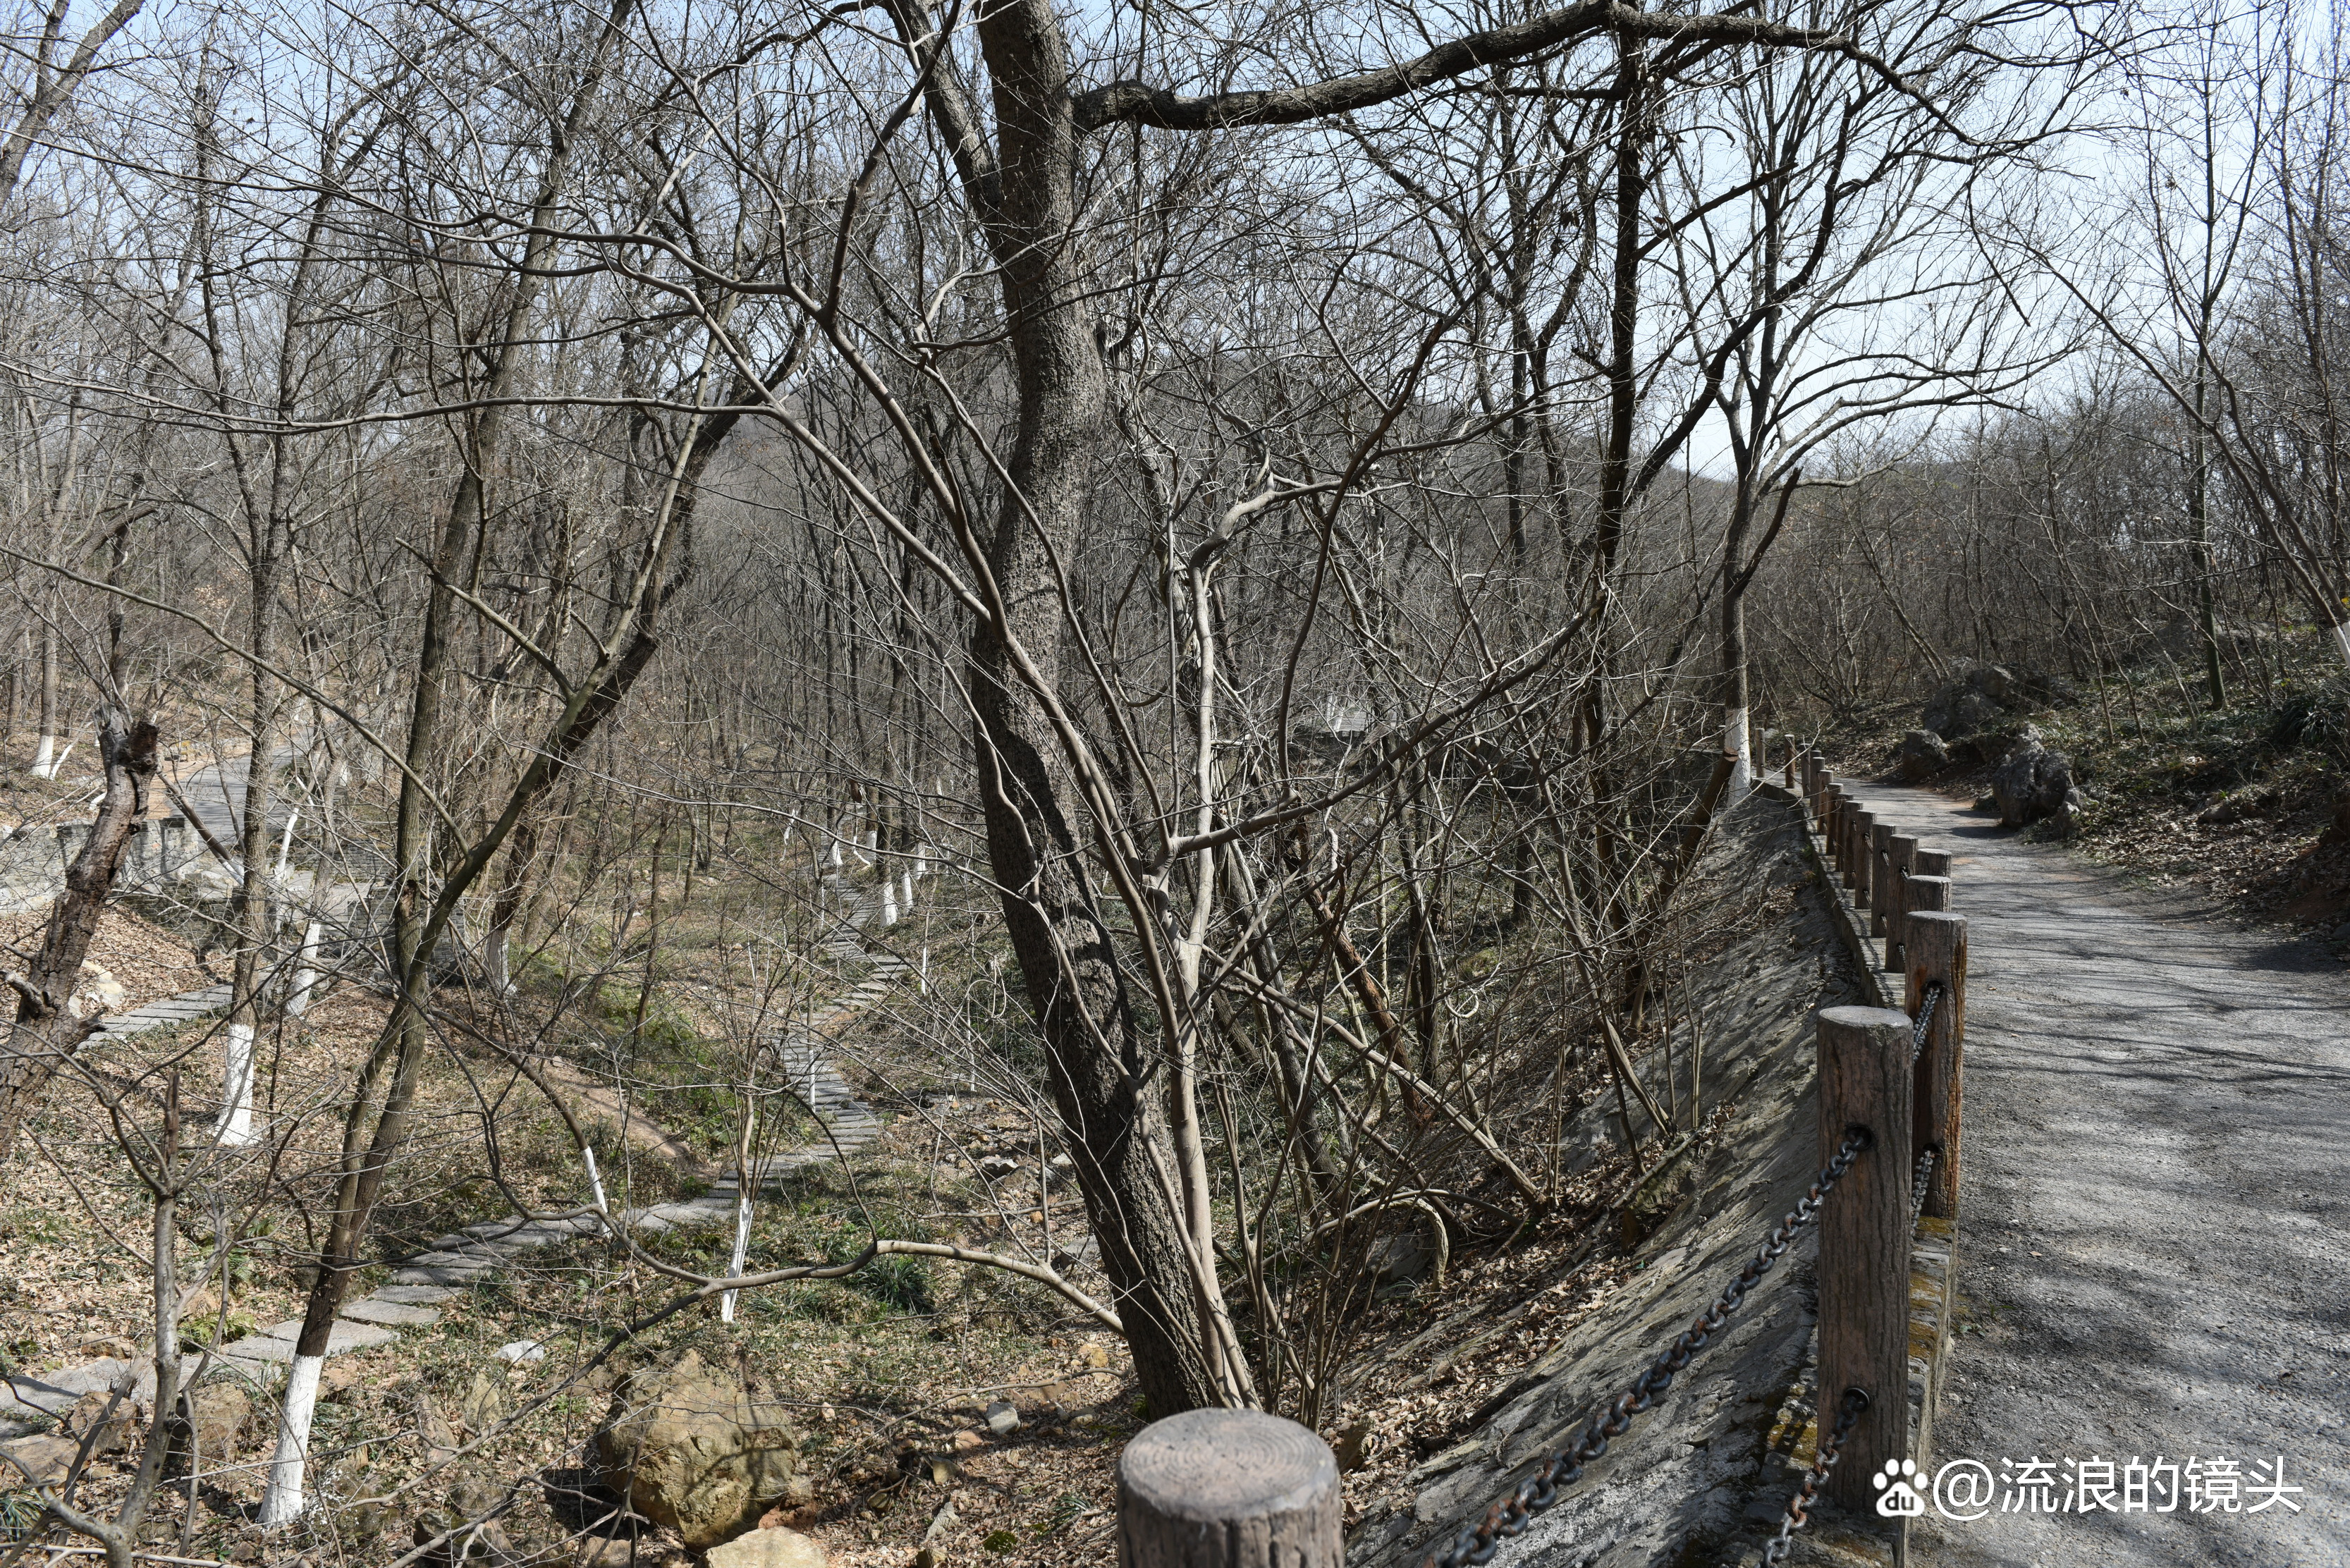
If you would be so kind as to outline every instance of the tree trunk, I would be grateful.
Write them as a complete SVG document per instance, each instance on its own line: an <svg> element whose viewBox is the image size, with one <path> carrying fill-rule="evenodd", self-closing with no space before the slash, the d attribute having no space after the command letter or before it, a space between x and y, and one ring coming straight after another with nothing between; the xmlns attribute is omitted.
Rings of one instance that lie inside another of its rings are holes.
<svg viewBox="0 0 2350 1568"><path fill-rule="evenodd" d="M1723 551L1721 663L1722 722L1721 750L1731 763L1727 787L1729 802L1733 805L1746 797L1753 784L1750 711L1749 652L1743 596L1751 577L1744 562L1745 547L1754 512L1755 497L1751 473L1740 475Z"/></svg>
<svg viewBox="0 0 2350 1568"><path fill-rule="evenodd" d="M253 558L250 597L252 664L249 741L240 837L242 870L232 902L229 925L236 941L226 1032L223 1104L214 1137L233 1147L253 1142L252 1101L265 958L274 932L268 818L281 701L275 674L278 556L276 545L283 535L274 516L263 524L268 533Z"/></svg>
<svg viewBox="0 0 2350 1568"><path fill-rule="evenodd" d="M66 1007L119 870L131 828L146 815L148 786L155 775L158 732L151 722L131 720L110 705L99 714L99 744L106 782L105 796L88 837L67 872L65 889L51 912L38 958L29 976L10 972L6 981L20 997L16 1023L0 1053L0 1159L5 1158L17 1131L55 1075L95 1030L96 1023L74 1019Z"/></svg>
<svg viewBox="0 0 2350 1568"><path fill-rule="evenodd" d="M2203 657L2207 703L2214 711L2225 709L2227 700L2217 621L2213 554L2210 541L2208 497L2209 468L2204 432L2207 400L2206 376L2199 356L2193 390L2195 417L2189 436L2189 504L2190 545L2197 584L2199 641Z"/></svg>
<svg viewBox="0 0 2350 1568"><path fill-rule="evenodd" d="M577 140L598 99L602 76L635 0L614 0L594 55L552 143L534 202L530 234L483 391L484 408L470 431L465 466L436 545L419 650L403 774L396 811L392 912L392 969L398 986L390 1018L363 1068L348 1106L334 1206L288 1372L276 1442L258 1516L264 1527L290 1523L304 1509L308 1439L325 1355L348 1281L361 1265L361 1247L384 1178L404 1141L429 1037L419 992L454 904L483 875L550 762L536 758L488 835L474 844L429 901L427 802L419 781L429 775L442 738L441 719L451 684L457 584L472 542L491 522L486 483L496 464L506 405L525 360L530 326L554 256L555 209L567 187ZM657 566L645 591L658 593Z"/></svg>
<svg viewBox="0 0 2350 1568"><path fill-rule="evenodd" d="M60 760L56 754L57 692L57 649L55 624L45 618L40 635L36 754L31 770L35 776L46 779L54 778Z"/></svg>
<svg viewBox="0 0 2350 1568"><path fill-rule="evenodd" d="M1249 1402L1244 1371L1222 1355L1213 1259L1191 1259L1154 1037L1142 1026L1102 903L1087 873L1087 810L1074 763L1045 705L1060 677L1064 615L1054 562L1072 560L1090 459L1106 410L1106 380L1074 261L1077 136L1063 32L1046 0L1013 0L983 13L978 33L993 80L1001 165L990 234L1000 264L1018 388L1018 420L1005 490L985 556L1001 596L1001 622L983 617L972 638L980 780L991 865L1047 1056L1049 1086L1077 1164L1078 1179L1151 1415Z"/></svg>

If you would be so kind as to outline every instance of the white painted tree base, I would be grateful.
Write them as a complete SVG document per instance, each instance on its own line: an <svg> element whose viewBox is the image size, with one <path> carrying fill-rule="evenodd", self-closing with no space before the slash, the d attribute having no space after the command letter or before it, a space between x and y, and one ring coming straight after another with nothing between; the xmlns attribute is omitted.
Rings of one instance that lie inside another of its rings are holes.
<svg viewBox="0 0 2350 1568"><path fill-rule="evenodd" d="M1742 800L1753 789L1754 778L1749 710L1741 708L1726 711L1723 730L1723 750L1733 759L1726 805L1734 805Z"/></svg>
<svg viewBox="0 0 2350 1568"><path fill-rule="evenodd" d="M313 920L307 925L302 950L297 959L297 966L289 988L286 1007L287 1015L298 1018L305 1013L317 981L317 973L311 966L311 956L318 945L321 929L320 922Z"/></svg>
<svg viewBox="0 0 2350 1568"><path fill-rule="evenodd" d="M251 1120L255 1033L251 1025L232 1023L227 1027L222 1116L215 1128L215 1140L224 1146L243 1147L256 1141Z"/></svg>
<svg viewBox="0 0 2350 1568"><path fill-rule="evenodd" d="M324 1356L296 1355L290 1365L276 1445L257 1521L266 1529L292 1522L303 1512L307 1439L314 1416Z"/></svg>

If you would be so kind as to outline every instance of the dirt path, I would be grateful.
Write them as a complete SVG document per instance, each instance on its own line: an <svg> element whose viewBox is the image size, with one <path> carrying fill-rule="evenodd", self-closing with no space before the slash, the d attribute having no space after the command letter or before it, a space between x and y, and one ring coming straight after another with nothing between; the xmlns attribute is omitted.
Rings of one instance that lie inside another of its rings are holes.
<svg viewBox="0 0 2350 1568"><path fill-rule="evenodd" d="M2064 1501L2067 1460L2235 1459L2248 1489L2239 1511L2040 1513L1995 1511L1972 1522L1920 1521L1917 1560L1934 1565L2246 1564L2265 1567L2350 1563L2350 979L2316 947L2236 929L2002 830L1960 804L1915 791L1862 786L1871 807L1955 852L1955 907L1970 918L1970 956L1960 1269L1966 1310L1934 1460L2050 1460ZM2249 1495L2281 1458L2301 1514Z"/></svg>

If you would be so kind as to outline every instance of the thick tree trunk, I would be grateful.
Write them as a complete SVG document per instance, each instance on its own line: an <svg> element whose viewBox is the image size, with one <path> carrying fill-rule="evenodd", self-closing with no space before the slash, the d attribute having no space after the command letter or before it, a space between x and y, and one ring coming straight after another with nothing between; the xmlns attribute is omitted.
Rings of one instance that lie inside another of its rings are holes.
<svg viewBox="0 0 2350 1568"><path fill-rule="evenodd" d="M156 771L157 728L109 708L100 714L99 742L106 780L105 795L89 836L67 871L65 890L51 911L38 959L30 976L11 972L6 979L20 997L15 1026L0 1054L0 1159L5 1159L21 1126L55 1075L95 1030L95 1022L76 1020L66 1007L118 875L131 827L145 816L148 789Z"/></svg>
<svg viewBox="0 0 2350 1568"><path fill-rule="evenodd" d="M984 12L978 29L993 85L1000 167L989 227L1001 270L1020 398L1006 490L985 553L1001 599L1002 625L983 618L972 639L980 779L991 865L1047 1056L1049 1086L1077 1165L1078 1181L1152 1416L1248 1402L1246 1371L1228 1360L1212 1259L1191 1258L1159 1061L1159 1034L1144 1030L1103 904L1087 874L1088 811L1074 761L1043 700L1059 680L1065 618L1055 562L1072 560L1088 472L1106 412L1106 380L1074 260L1077 135L1060 22L1045 0L1014 0ZM1017 667L1015 640L1030 669Z"/></svg>

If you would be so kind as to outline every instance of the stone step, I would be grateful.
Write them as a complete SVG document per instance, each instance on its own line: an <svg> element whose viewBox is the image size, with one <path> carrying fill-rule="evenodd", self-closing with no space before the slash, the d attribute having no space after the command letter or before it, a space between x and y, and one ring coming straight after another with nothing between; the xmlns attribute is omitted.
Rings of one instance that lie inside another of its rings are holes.
<svg viewBox="0 0 2350 1568"><path fill-rule="evenodd" d="M224 1345L221 1353L224 1358L260 1363L281 1363L292 1361L300 1327L299 1322L288 1322ZM330 1356L390 1343L400 1337L394 1330L377 1324L337 1319L331 1329L326 1354Z"/></svg>
<svg viewBox="0 0 2350 1568"><path fill-rule="evenodd" d="M409 1266L486 1269L495 1267L502 1258L496 1251L468 1242L460 1246L429 1251L404 1261Z"/></svg>
<svg viewBox="0 0 2350 1568"><path fill-rule="evenodd" d="M381 1287L371 1293L371 1299L401 1304L420 1305L437 1303L456 1296L460 1293L447 1287L427 1284L396 1284Z"/></svg>
<svg viewBox="0 0 2350 1568"><path fill-rule="evenodd" d="M442 1314L433 1308L366 1297L346 1304L340 1315L348 1321L392 1327L425 1327L437 1323Z"/></svg>
<svg viewBox="0 0 2350 1568"><path fill-rule="evenodd" d="M395 1270L390 1277L396 1285L428 1285L445 1286L472 1284L494 1269L490 1262L477 1262L462 1266L411 1264Z"/></svg>

